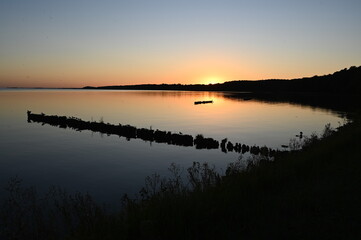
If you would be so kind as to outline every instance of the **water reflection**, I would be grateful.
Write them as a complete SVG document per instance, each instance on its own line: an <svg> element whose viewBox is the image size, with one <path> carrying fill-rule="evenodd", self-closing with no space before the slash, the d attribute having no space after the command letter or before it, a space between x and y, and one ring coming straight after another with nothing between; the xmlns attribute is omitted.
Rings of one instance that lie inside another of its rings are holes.
<svg viewBox="0 0 361 240"><path fill-rule="evenodd" d="M281 145L289 143L289 139L302 131L305 136L322 130L327 122L336 127L343 119L332 111L287 103L267 103L253 98L247 101L230 98L231 93L206 92L157 91L41 90L14 90L8 91L0 90L0 150L1 154L0 183L6 183L9 178L16 176L23 179L26 184L35 186L39 189L48 189L49 185L55 185L63 187L70 191L88 191L101 201L118 198L122 193L135 193L144 183L144 177L156 172L166 177L167 169L173 161L185 168L191 166L193 161L209 163L222 171L228 163L233 162L240 156L239 149L244 149L243 144L250 146L266 146L276 149L282 149ZM27 123L26 114L27 109L37 114L43 112L50 115L73 116L87 122L98 122L102 120L113 125L130 124L138 129L151 129L192 136L194 140L199 135L217 140L220 144L218 149L199 150L194 147L183 147L147 141L137 138L127 142L126 138L113 135L103 137L90 131L79 132L45 125ZM195 101L206 101L213 100L212 104L193 105ZM242 143L241 148L235 143Z"/></svg>
<svg viewBox="0 0 361 240"><path fill-rule="evenodd" d="M339 95L330 94L314 93L284 93L280 94L268 93L256 93L248 92L240 93L235 92L233 93L225 93L224 97L228 99L238 101L242 101L254 99L255 100L261 102L273 104L286 103L301 107L310 107L314 109L326 111L331 111L335 114L338 114L343 117L346 117L346 112L351 112L355 110L359 109L360 105L359 101L358 96L350 95L342 95L341 99Z"/></svg>
<svg viewBox="0 0 361 240"><path fill-rule="evenodd" d="M121 125L123 124L114 125L102 122L84 121L78 118L53 115L51 116L43 114L35 114L30 111L27 111L27 120L29 123L34 122L56 126L60 128L70 128L77 131L88 130L101 133L102 134L107 134L108 136L112 134L124 137L129 141L131 139L140 139L147 142L166 143L170 145L174 145L186 147L190 147L195 146L196 149L219 149L220 146L223 153L225 153L234 151L240 153L250 152L251 154L258 155L260 154L267 157L272 157L276 151L268 148L265 146L261 148L257 146L250 147L244 144L238 143L234 144L226 139L222 139L221 146L217 140L210 138L206 138L199 134L195 137L188 134L178 133L173 133L169 131L165 131L142 128L138 128L130 125Z"/></svg>

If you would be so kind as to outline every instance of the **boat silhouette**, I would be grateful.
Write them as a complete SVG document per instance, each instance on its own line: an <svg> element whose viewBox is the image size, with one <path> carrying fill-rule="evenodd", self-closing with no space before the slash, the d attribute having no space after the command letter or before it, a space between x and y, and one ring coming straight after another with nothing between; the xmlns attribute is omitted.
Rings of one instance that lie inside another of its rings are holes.
<svg viewBox="0 0 361 240"><path fill-rule="evenodd" d="M213 103L213 100L208 100L206 101L195 101L194 103L195 105L202 104Z"/></svg>

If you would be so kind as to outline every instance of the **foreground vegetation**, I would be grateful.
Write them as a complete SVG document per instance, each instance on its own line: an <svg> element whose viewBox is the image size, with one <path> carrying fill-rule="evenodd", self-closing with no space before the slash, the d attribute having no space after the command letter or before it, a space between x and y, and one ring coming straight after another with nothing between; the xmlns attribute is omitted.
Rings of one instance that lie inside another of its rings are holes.
<svg viewBox="0 0 361 240"><path fill-rule="evenodd" d="M148 177L138 199L131 199L125 195L122 199L123 209L119 212L108 213L87 194L70 195L58 188L52 188L46 196L39 196L33 188L22 188L20 180L14 179L9 182L8 189L9 195L1 207L0 239L280 239L359 239L361 235L361 162L360 156L361 142L358 138L361 134L361 118L354 115L353 122L339 128L336 132L327 125L321 138L315 135L308 137L302 142L303 150L280 153L273 160L257 158L250 159L248 167L243 166L240 161L230 164L224 176L220 176L210 165L195 163L187 169L188 182L181 177L181 169L173 164L169 167L173 177L165 180L156 174ZM296 150L299 146L299 142L291 141L291 147Z"/></svg>

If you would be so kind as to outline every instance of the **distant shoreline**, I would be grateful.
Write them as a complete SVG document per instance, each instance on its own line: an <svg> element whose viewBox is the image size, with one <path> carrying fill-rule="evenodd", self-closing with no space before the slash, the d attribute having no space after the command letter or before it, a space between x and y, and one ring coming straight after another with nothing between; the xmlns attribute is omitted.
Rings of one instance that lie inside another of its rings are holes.
<svg viewBox="0 0 361 240"><path fill-rule="evenodd" d="M17 89L21 90L25 89L34 90L52 90L63 89L67 90L68 89L72 90L72 89L76 90L80 90L85 88L59 88L61 87L57 88L43 87L3 87L5 88L0 88L1 89Z"/></svg>
<svg viewBox="0 0 361 240"><path fill-rule="evenodd" d="M255 81L247 80L239 80L207 85L203 84L149 84L129 85L107 86L94 87L90 86L83 87L83 89L118 90L171 90L194 91L226 91L264 93L316 93L351 94L361 95L361 66L359 67L352 66L352 67L343 69L332 74L295 79L286 80L282 79L256 80Z"/></svg>
<svg viewBox="0 0 361 240"><path fill-rule="evenodd" d="M361 66L357 67L353 66L328 75L308 77L288 80L282 79L254 80L237 80L214 84L148 84L126 85L100 86L96 87L92 86L88 86L77 88L69 88L61 87L57 88L37 87L8 87L3 89L24 89L47 90L129 90L158 90L181 91L215 91L230 92L228 91L239 92L268 93L321 93L344 94L349 94L360 95L361 91Z"/></svg>

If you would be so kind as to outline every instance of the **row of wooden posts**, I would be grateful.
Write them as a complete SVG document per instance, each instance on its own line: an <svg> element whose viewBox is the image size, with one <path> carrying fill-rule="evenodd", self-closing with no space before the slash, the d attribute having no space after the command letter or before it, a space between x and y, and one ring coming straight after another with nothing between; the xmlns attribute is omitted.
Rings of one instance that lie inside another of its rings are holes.
<svg viewBox="0 0 361 240"><path fill-rule="evenodd" d="M128 140L133 139L140 139L147 141L187 147L194 147L197 149L220 149L224 152L230 152L234 151L240 153L244 153L249 152L256 155L273 156L277 151L266 147L250 146L239 143L234 144L226 139L222 139L221 143L213 138L206 138L200 134L195 137L188 134L177 133L173 133L169 131L165 131L142 128L137 128L133 126L120 124L116 125L102 122L88 121L84 121L75 117L71 117L52 115L47 115L43 113L39 114L32 113L31 111L27 111L27 116L28 122L36 122L64 128L69 128L77 131L88 130L105 134L110 135L114 134L119 136L124 137Z"/></svg>

